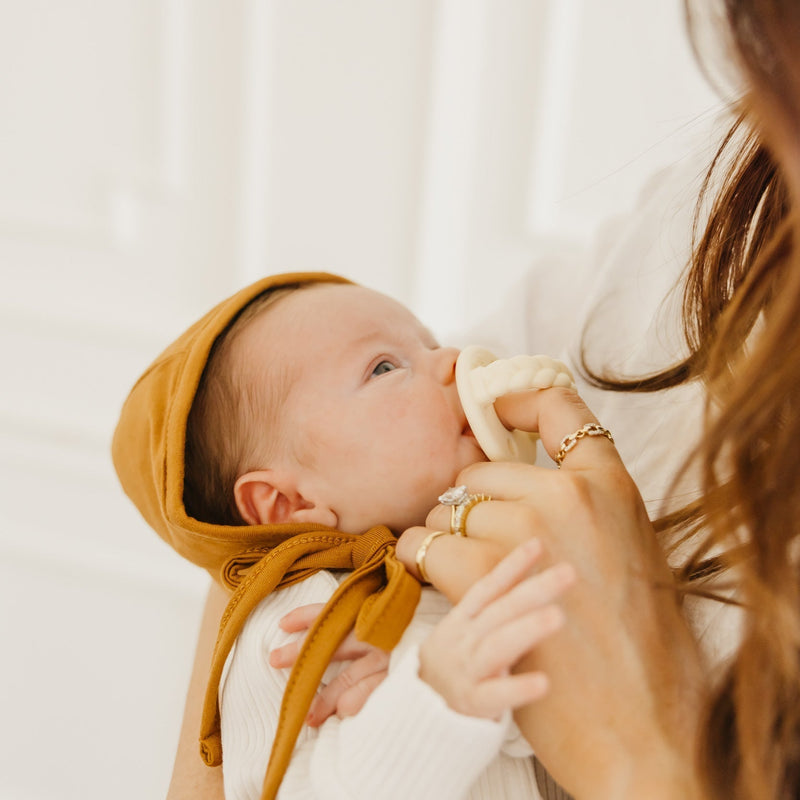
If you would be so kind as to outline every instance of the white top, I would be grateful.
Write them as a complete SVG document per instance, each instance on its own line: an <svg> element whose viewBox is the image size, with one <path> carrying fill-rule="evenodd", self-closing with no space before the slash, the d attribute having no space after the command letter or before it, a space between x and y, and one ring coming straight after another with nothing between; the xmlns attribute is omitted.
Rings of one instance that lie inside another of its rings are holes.
<svg viewBox="0 0 800 800"><path fill-rule="evenodd" d="M519 286L514 286L494 320L463 341L485 345L501 357L522 353L548 353L565 361L575 373L579 391L601 422L613 432L618 449L653 514L690 497L695 488L690 474L671 495L671 481L699 435L703 393L696 383L656 394L626 394L600 391L586 385L579 374L582 333L589 322L589 363L596 368L608 365L621 374L639 375L672 364L685 349L680 333L680 291L671 292L689 259L692 216L702 174L711 157L707 149L699 159L684 162L653 180L643 193L633 218L611 224L586 258L566 264L548 259L534 266ZM355 718L327 721L318 733L304 728L279 796L283 798L538 798L529 758L512 758L515 738L508 725L467 718L452 712L417 676L417 646L428 626L446 610L432 600L437 594L426 589L423 606L393 658L390 674ZM268 667L268 652L288 639L276 628L279 617L297 606L326 600L336 587L334 578L326 573L272 595L257 608L239 638L221 687L225 790L227 800L258 799L287 672ZM692 601L687 610L710 664L720 664L737 640L735 611L717 604Z"/></svg>

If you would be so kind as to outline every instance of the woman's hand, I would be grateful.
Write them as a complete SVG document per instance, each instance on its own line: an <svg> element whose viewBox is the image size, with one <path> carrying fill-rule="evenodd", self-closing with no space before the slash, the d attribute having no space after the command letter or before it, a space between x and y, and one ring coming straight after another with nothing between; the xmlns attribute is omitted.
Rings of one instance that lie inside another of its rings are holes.
<svg viewBox="0 0 800 800"><path fill-rule="evenodd" d="M333 655L332 661L353 661L318 692L311 705L305 722L312 727L318 727L333 714L343 718L357 714L373 691L388 675L389 653L356 639L352 631ZM309 629L323 607L322 602L299 607L282 618L279 625L285 632L301 632ZM291 668L300 653L302 640L295 640L270 652L270 665L279 668Z"/></svg>
<svg viewBox="0 0 800 800"><path fill-rule="evenodd" d="M551 691L541 701L518 710L517 721L539 757L557 780L577 797L695 797L694 740L704 685L697 647L680 610L669 569L637 490L610 441L601 436L584 438L567 454L559 471L517 463L478 463L467 468L456 479L473 493L486 493L494 499L474 505L467 517L467 538L445 535L434 540L424 563L432 582L454 600L466 589L459 573L463 562L470 578L502 554L533 535L541 540L547 555L543 563L566 561L576 567L577 583L562 602L567 620L563 630L546 639L520 664L519 669L543 671L551 679ZM495 403L499 415L506 426L539 432L547 452L554 457L563 438L595 420L578 396L569 390L551 389L506 396ZM426 527L404 532L397 554L415 574L414 556L419 543L430 529L449 529L449 509L439 506L430 513Z"/></svg>

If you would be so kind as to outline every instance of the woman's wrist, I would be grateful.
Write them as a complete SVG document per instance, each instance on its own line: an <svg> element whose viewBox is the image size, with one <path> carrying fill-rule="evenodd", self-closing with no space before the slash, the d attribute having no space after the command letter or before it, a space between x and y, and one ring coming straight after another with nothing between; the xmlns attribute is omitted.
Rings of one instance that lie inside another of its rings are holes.
<svg viewBox="0 0 800 800"><path fill-rule="evenodd" d="M677 756L673 758L665 757L663 750L644 761L631 759L628 765L616 773L604 790L591 795L598 800L638 800L645 798L652 800L674 800L679 797L683 800L704 800L704 795L693 764Z"/></svg>
<svg viewBox="0 0 800 800"><path fill-rule="evenodd" d="M598 742L597 749L584 759L573 753L563 775L553 766L552 777L558 781L578 800L676 800L707 800L695 768L693 754L689 752L681 752L658 741L658 737L650 736L643 739L640 748L634 749L626 745L609 748ZM538 753L545 767L550 768L549 754ZM575 769L576 759L582 763L580 771ZM562 761L561 769L566 768Z"/></svg>
<svg viewBox="0 0 800 800"><path fill-rule="evenodd" d="M657 723L648 729L639 724L633 726L630 737L620 744L618 759L609 759L602 787L595 784L591 794L586 795L587 800L639 800L644 797L650 800L704 800L705 796L696 767L696 719L690 720L687 715L684 719L685 725L673 725L670 731L666 731Z"/></svg>

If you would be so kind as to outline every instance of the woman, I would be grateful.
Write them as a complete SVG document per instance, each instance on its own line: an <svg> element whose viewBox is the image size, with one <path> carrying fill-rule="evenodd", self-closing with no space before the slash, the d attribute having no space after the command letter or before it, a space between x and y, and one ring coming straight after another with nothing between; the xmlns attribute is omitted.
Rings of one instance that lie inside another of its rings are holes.
<svg viewBox="0 0 800 800"><path fill-rule="evenodd" d="M734 60L746 79L746 92L738 107L742 123L726 142L715 166L724 173L703 233L698 237L684 294L683 316L689 350L685 358L652 376L628 381L595 375L598 385L618 390L647 391L701 380L708 394L702 438L690 461L699 471L702 495L659 523L661 528L685 541L690 553L678 575L680 589L704 592L711 571L733 583L744 612L740 646L721 680L706 688L698 678L695 656L680 618L671 612L659 584L659 554L652 549L651 529L610 455L607 441L578 444L569 471L532 490L531 468L476 467L463 476L471 491L520 498L515 504L487 504L480 519L474 511L470 537L491 530L535 530L557 557L572 559L582 576L581 594L565 605L581 635L543 644L537 662L555 677L569 673L548 699L527 711L519 721L544 763L577 797L648 796L685 797L797 797L800 792L800 587L794 542L800 501L797 404L800 399L800 275L797 204L800 191L800 7L795 1L727 0L722 12L731 36ZM538 426L552 455L562 435L585 418L565 407L547 408L505 407L506 423ZM569 700L570 685L595 687ZM443 511L437 508L428 522L443 525ZM551 748L555 730L571 738ZM589 767L575 770L575 760L589 755ZM643 571L655 578L648 587L639 577ZM639 568L625 571L626 553ZM437 574L433 550L427 571ZM604 585L616 591L599 601ZM588 661L603 675L583 669ZM600 603L606 615L591 613Z"/></svg>
<svg viewBox="0 0 800 800"><path fill-rule="evenodd" d="M529 465L477 464L461 476L471 491L489 493L496 501L477 504L468 515L466 539L439 537L426 555L426 571L440 588L471 569L470 578L484 572L482 544L510 546L531 534L541 538L554 559L571 560L580 578L566 605L568 628L530 657L553 679L550 695L518 716L520 725L549 771L576 797L796 797L800 792L800 610L793 544L800 494L794 490L800 476L800 416L793 412L800 393L800 276L797 205L800 182L800 10L795 0L725 0L718 21L730 35L732 60L746 80L746 93L736 109L742 122L724 145L709 181L682 302L687 349L677 360L651 364L646 377L621 362L606 370L605 348L593 337L585 368L600 388L622 392L670 391L649 398L664 407L701 385L707 396L698 446L678 455L687 460L688 487L696 477L701 494L688 496L674 488L667 513L653 526L631 478L610 443L602 437L582 439L565 457L563 470L548 473ZM654 527L680 552L679 591L720 594L730 585L743 609L740 644L722 677L705 680L702 658L680 606ZM497 408L506 423L538 430L551 457L564 438L594 419L579 402L551 391L536 398L511 398ZM399 550L412 570L425 528L404 533ZM447 510L436 508L427 522L434 528L448 527ZM589 401L604 424L615 430L595 393Z"/></svg>

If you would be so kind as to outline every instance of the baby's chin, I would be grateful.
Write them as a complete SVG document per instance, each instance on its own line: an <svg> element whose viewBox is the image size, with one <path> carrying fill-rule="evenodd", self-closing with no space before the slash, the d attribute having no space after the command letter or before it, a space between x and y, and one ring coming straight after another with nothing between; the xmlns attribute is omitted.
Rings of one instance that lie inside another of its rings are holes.
<svg viewBox="0 0 800 800"><path fill-rule="evenodd" d="M439 503L439 497L450 488L456 486L457 476L465 466L470 466L466 464L454 474L451 480L436 487L435 492L416 508L408 510L408 514L404 515L402 519L388 526L395 534L399 535L409 528L426 526L427 518L429 514ZM477 460L468 463L478 463Z"/></svg>
<svg viewBox="0 0 800 800"><path fill-rule="evenodd" d="M383 525L387 527L397 536L401 535L405 530L415 527L425 526L427 517L429 513L438 503L438 496L450 486L446 486L429 500L413 509L406 509L402 515L385 516L382 520L376 521L365 529L379 525Z"/></svg>
<svg viewBox="0 0 800 800"><path fill-rule="evenodd" d="M414 508L407 506L399 513L396 508L379 519L375 518L372 522L361 521L360 532L364 532L373 527L380 525L386 526L398 536L409 528L425 526L428 514L439 504L439 497L448 489L457 485L458 477L462 470L473 464L489 461L484 453L476 445L474 453L454 470L452 475L448 481L430 481L425 488L420 490L419 496L420 500ZM433 491L429 488L432 484L436 484Z"/></svg>
<svg viewBox="0 0 800 800"><path fill-rule="evenodd" d="M420 509L409 510L401 516L386 514L380 517L376 516L370 520L361 519L356 525L347 526L342 520L338 528L346 533L355 533L362 534L375 527L382 526L389 528L397 537L406 530L413 527L424 526L428 514L436 504L436 498L434 498L433 503L424 510Z"/></svg>

